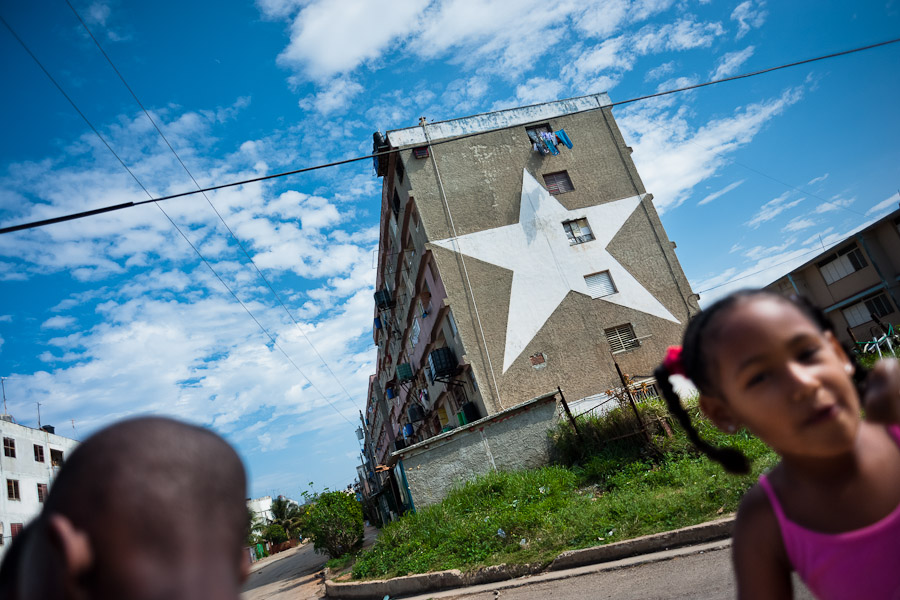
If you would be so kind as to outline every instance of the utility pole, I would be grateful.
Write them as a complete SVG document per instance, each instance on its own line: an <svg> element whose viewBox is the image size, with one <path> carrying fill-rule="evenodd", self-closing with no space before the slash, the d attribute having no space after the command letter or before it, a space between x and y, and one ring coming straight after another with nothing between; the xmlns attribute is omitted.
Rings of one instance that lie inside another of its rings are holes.
<svg viewBox="0 0 900 600"><path fill-rule="evenodd" d="M38 429L42 428L41 427L40 409L41 403L36 401L37 409L38 425Z"/></svg>
<svg viewBox="0 0 900 600"><path fill-rule="evenodd" d="M3 407L4 415L8 415L6 398L5 391L5 381L9 378L5 377L0 377L0 388L2 388L2 393Z"/></svg>

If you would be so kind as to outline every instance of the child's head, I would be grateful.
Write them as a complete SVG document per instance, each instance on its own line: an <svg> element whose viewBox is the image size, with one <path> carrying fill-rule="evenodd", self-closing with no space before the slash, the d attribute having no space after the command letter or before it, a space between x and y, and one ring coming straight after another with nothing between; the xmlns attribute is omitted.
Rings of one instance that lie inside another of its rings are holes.
<svg viewBox="0 0 900 600"><path fill-rule="evenodd" d="M238 455L221 437L204 429L164 418L141 418L116 424L93 435L72 453L53 485L42 512L33 523L33 530L20 554L19 582L21 598L162 598L173 599L202 597L237 600L243 578L242 547L246 532L245 473Z"/></svg>
<svg viewBox="0 0 900 600"><path fill-rule="evenodd" d="M733 294L717 302L693 319L687 327L680 356L677 360L668 360L656 373L670 409L678 418L697 446L732 472L747 472L747 460L736 451L711 447L698 437L668 380L669 375L681 371L699 389L701 409L722 430L732 432L745 426L784 456L823 456L842 451L854 439L859 421L859 397L853 384L854 364L836 340L825 316L802 299L788 298L763 290L748 290Z"/></svg>

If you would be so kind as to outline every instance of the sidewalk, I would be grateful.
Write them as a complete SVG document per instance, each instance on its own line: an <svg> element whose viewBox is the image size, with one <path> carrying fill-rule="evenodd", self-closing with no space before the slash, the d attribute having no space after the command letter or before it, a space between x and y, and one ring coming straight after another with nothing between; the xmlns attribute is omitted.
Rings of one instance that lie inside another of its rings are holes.
<svg viewBox="0 0 900 600"><path fill-rule="evenodd" d="M580 569L594 570L626 566L667 559L675 556L688 555L729 544L734 518L730 516L723 519L672 531L655 534L597 547L563 552L545 569L543 564L521 565L498 565L484 568L471 573L464 573L456 569L373 581L353 582L325 581L325 595L331 598L380 600L385 597L414 597L425 593L429 597L453 597L460 592L459 588L465 588L467 593L479 586L513 586L528 585L536 581L563 579L580 575ZM451 590L436 595L440 590ZM483 589L501 589L487 587Z"/></svg>

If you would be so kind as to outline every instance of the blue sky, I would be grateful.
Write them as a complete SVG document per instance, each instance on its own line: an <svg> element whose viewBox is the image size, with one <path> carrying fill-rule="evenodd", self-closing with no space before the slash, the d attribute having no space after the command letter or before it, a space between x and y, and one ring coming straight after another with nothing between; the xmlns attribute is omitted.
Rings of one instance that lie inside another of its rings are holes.
<svg viewBox="0 0 900 600"><path fill-rule="evenodd" d="M368 161L209 194L209 199L247 249L298 322L292 322L201 195L169 201L163 207L294 362L294 367L209 271L157 207L151 205L0 237L0 375L5 376L10 411L21 423L35 425L38 401L43 421L79 438L118 418L149 412L167 414L211 426L236 445L249 466L253 496L345 485L353 479L358 447L353 431L374 363L371 322L380 184ZM368 153L373 131L414 125L420 116L439 120L501 108L608 90L613 101L898 37L900 2L626 1L622 0L488 1L261 0L254 3L72 1L200 185L212 185ZM695 291L707 301L734 286L767 283L845 233L897 207L899 45L613 109ZM0 68L7 93L0 96L0 224L5 225L147 197L4 27L0 29ZM159 196L194 189L192 182L62 0L45 3L5 3L1 13L150 192Z"/></svg>

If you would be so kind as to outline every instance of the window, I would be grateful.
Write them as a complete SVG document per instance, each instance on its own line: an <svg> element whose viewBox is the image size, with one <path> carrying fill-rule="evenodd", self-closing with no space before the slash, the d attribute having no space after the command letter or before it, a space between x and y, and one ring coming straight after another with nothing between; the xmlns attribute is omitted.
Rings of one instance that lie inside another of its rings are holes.
<svg viewBox="0 0 900 600"><path fill-rule="evenodd" d="M395 188L392 198L391 208L395 216L398 216L401 208L400 197L396 189Z"/></svg>
<svg viewBox="0 0 900 600"><path fill-rule="evenodd" d="M448 310L447 317L448 323L452 334L454 338L458 336L458 331L456 323L452 313L452 309Z"/></svg>
<svg viewBox="0 0 900 600"><path fill-rule="evenodd" d="M865 323L871 321L873 316L880 318L885 316L894 311L887 297L883 292L866 300L864 300L847 308L842 310L842 312L850 327L855 327Z"/></svg>
<svg viewBox="0 0 900 600"><path fill-rule="evenodd" d="M11 539L14 539L22 531L23 527L23 523L11 523L10 527Z"/></svg>
<svg viewBox="0 0 900 600"><path fill-rule="evenodd" d="M42 445L34 444L33 449L34 447L34 460L37 462L45 462L44 448Z"/></svg>
<svg viewBox="0 0 900 600"><path fill-rule="evenodd" d="M410 338L410 344L413 349L418 343L420 332L420 328L419 319L414 316Z"/></svg>
<svg viewBox="0 0 900 600"><path fill-rule="evenodd" d="M2 522L0 522L0 546L4 546L4 527Z"/></svg>
<svg viewBox="0 0 900 600"><path fill-rule="evenodd" d="M562 224L569 240L570 245L575 245L594 240L595 239L586 218L577 219L563 222Z"/></svg>
<svg viewBox="0 0 900 600"><path fill-rule="evenodd" d="M831 284L838 280L866 267L867 263L861 250L853 243L817 263L820 271L827 284Z"/></svg>
<svg viewBox="0 0 900 600"><path fill-rule="evenodd" d="M7 479L7 485L8 499L13 500L20 500L19 481L12 479Z"/></svg>
<svg viewBox="0 0 900 600"><path fill-rule="evenodd" d="M594 298L600 298L617 292L608 270L602 272L584 276L585 281L590 295Z"/></svg>
<svg viewBox="0 0 900 600"><path fill-rule="evenodd" d="M38 502L41 503L45 502L45 500L48 494L48 484L37 483L37 488Z"/></svg>
<svg viewBox="0 0 900 600"><path fill-rule="evenodd" d="M15 440L12 438L4 437L3 440L4 452L4 456L12 458L16 458Z"/></svg>
<svg viewBox="0 0 900 600"><path fill-rule="evenodd" d="M427 146L418 147L413 149L413 156L417 159L423 159L429 157L429 151Z"/></svg>
<svg viewBox="0 0 900 600"><path fill-rule="evenodd" d="M604 330L612 352L616 353L640 347L640 343L635 334L632 325L629 323Z"/></svg>
<svg viewBox="0 0 900 600"><path fill-rule="evenodd" d="M60 450L51 449L50 454L51 462L52 466L62 466L63 462L64 453Z"/></svg>
<svg viewBox="0 0 900 600"><path fill-rule="evenodd" d="M548 192L552 195L556 195L575 190L567 171L560 171L560 172L545 174L543 176Z"/></svg>
<svg viewBox="0 0 900 600"><path fill-rule="evenodd" d="M532 144L536 143L541 137L541 133L552 133L551 127L547 124L542 124L537 126L527 127L526 130L526 134L528 135L529 143Z"/></svg>

